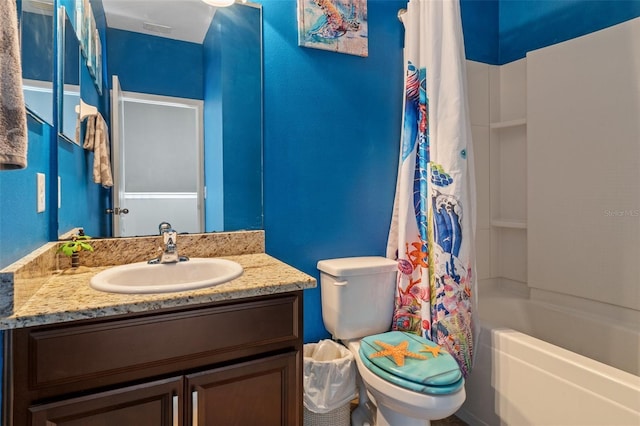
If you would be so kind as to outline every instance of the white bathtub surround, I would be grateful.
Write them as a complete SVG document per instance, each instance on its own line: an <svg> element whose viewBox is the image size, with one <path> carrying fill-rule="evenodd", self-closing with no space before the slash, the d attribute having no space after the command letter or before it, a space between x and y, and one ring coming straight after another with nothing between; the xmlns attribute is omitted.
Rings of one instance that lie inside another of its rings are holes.
<svg viewBox="0 0 640 426"><path fill-rule="evenodd" d="M640 112L640 17L600 31L527 54L527 158L530 165L527 169L528 219L528 285L533 288L573 296L640 312L640 127L638 123Z"/></svg>
<svg viewBox="0 0 640 426"><path fill-rule="evenodd" d="M507 424L529 424L596 425L626 425L640 424L640 409L638 405L640 392L640 381L638 377L552 345L516 331L495 329L490 333L493 347L493 364L499 367L493 384L497 397L496 406Z"/></svg>
<svg viewBox="0 0 640 426"><path fill-rule="evenodd" d="M509 328L535 337L551 344L638 376L640 371L640 312L621 309L587 300L529 290L520 284L494 280L481 281L479 308L481 324L485 327Z"/></svg>
<svg viewBox="0 0 640 426"><path fill-rule="evenodd" d="M467 68L478 183L478 236L477 241L480 315L482 331L473 372L467 383L467 400L459 415L471 424L546 425L640 425L640 252L640 129L637 118L640 113L640 44L640 18L533 52L524 59L497 67L470 62Z"/></svg>
<svg viewBox="0 0 640 426"><path fill-rule="evenodd" d="M640 378L638 374L638 354L640 350L640 330L631 322L613 322L594 315L590 318L576 309L529 298L521 289L482 281L479 308L482 325L476 355L474 370L466 382L467 400L457 415L468 423L475 425L560 425L564 426L611 425L640 425ZM563 329L556 324L571 326L571 339L565 339ZM611 365L636 368L634 374ZM564 343L565 349L547 342L559 341ZM575 352L580 350L586 357Z"/></svg>

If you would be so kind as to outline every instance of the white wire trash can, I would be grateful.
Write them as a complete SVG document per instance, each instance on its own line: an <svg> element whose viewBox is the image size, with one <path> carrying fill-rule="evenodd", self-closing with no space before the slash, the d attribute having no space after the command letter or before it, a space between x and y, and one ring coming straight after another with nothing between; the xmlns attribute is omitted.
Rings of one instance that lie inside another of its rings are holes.
<svg viewBox="0 0 640 426"><path fill-rule="evenodd" d="M303 345L304 426L350 426L350 402L356 397L356 367L353 355L347 348L331 340L326 339L315 343L311 343Z"/></svg>

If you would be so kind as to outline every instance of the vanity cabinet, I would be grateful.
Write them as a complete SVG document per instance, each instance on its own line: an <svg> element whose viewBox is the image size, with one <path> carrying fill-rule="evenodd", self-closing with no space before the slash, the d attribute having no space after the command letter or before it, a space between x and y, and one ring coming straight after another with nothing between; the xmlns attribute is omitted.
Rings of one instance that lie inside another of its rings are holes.
<svg viewBox="0 0 640 426"><path fill-rule="evenodd" d="M35 405L29 408L31 416L31 426L71 426L104 425L170 426L179 424L179 402L182 398L183 381L181 377L132 386L80 397L66 399L47 404Z"/></svg>
<svg viewBox="0 0 640 426"><path fill-rule="evenodd" d="M126 426L165 425L302 425L302 291L177 308L10 330L5 333L5 364L3 426L44 425L76 426L83 425Z"/></svg>

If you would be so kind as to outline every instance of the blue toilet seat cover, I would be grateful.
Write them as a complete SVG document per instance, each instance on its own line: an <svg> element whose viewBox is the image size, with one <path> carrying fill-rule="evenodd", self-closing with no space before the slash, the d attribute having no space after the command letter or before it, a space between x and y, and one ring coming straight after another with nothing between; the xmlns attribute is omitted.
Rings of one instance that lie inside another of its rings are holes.
<svg viewBox="0 0 640 426"><path fill-rule="evenodd" d="M429 394L446 394L455 392L463 386L464 380L458 365L454 358L444 349L433 342L414 334L397 331L392 331L366 337L361 340L359 354L361 359L367 368L382 378L397 385L417 392Z"/></svg>

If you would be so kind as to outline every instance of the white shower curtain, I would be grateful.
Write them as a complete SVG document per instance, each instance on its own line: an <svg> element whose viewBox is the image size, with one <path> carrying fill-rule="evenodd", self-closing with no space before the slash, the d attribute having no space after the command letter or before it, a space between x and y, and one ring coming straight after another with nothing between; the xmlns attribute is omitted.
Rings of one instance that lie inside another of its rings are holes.
<svg viewBox="0 0 640 426"><path fill-rule="evenodd" d="M402 19L405 26L405 95L398 178L386 257L399 260L393 329L417 333L443 346L457 359L465 376L470 372L473 351L472 314L474 310L476 286L474 255L475 213L475 191L471 131L467 101L465 60L459 4L458 0L410 0Z"/></svg>

